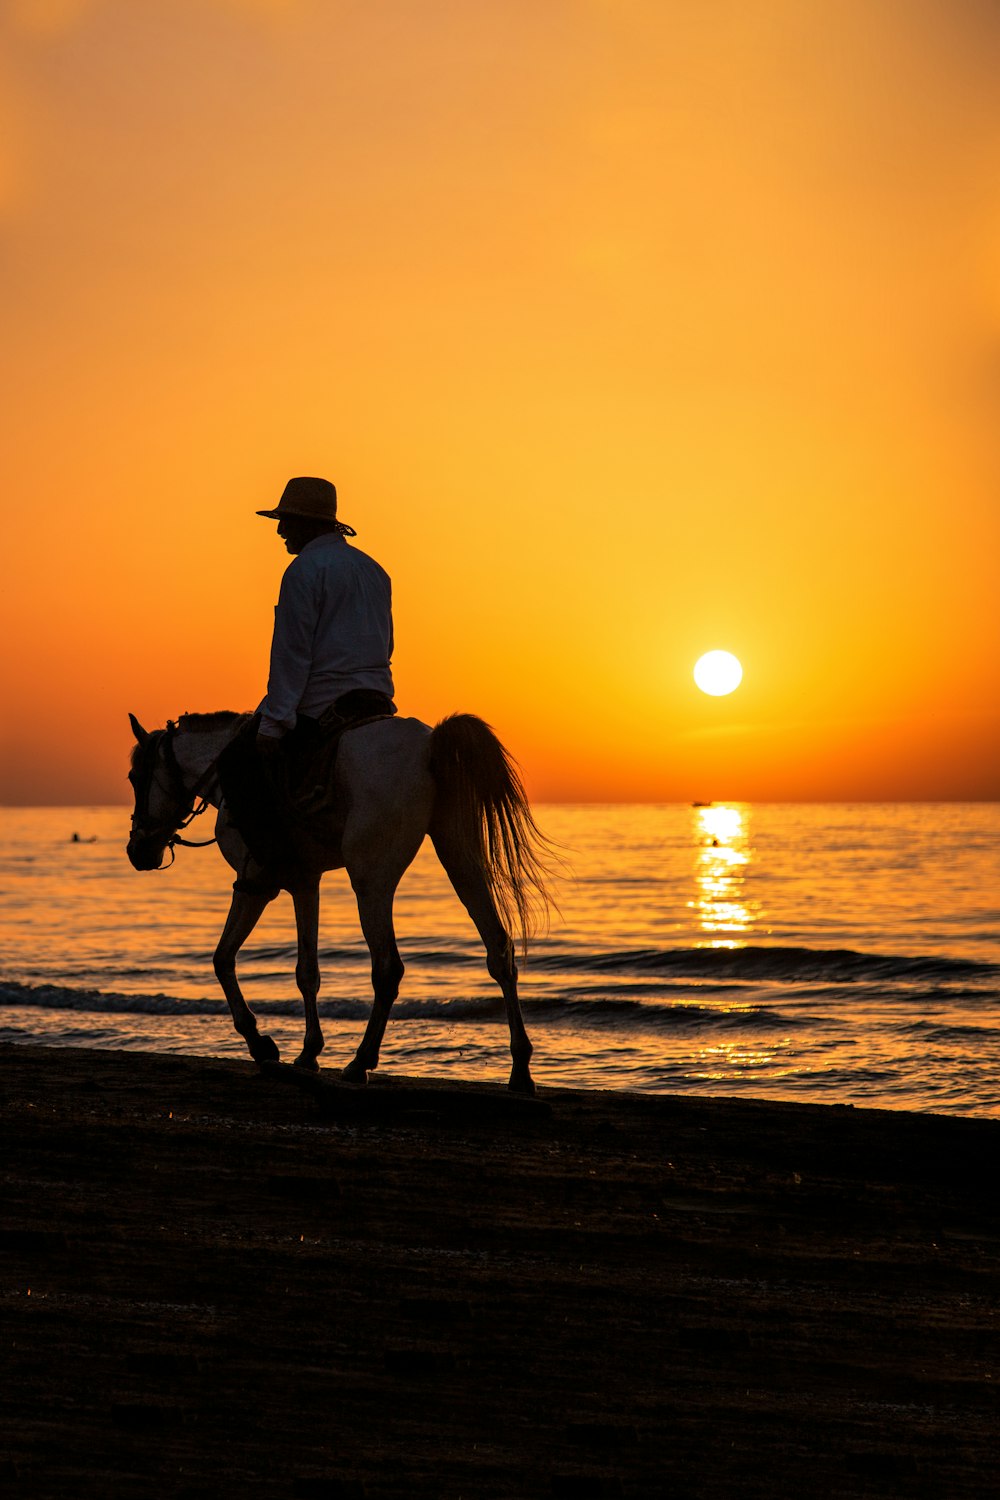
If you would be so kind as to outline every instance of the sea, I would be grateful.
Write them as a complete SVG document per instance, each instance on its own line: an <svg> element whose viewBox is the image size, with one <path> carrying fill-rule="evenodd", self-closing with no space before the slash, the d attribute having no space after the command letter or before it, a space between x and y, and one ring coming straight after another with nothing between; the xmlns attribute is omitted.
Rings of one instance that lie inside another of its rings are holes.
<svg viewBox="0 0 1000 1500"><path fill-rule="evenodd" d="M535 816L557 852L550 923L520 963L522 1000L538 1085L802 1101L979 1116L1000 1116L1000 803L827 805L714 803L705 805L542 805ZM212 953L227 912L232 874L215 848L178 850L175 862L162 872L135 873L124 855L130 812L124 807L0 809L0 1041L208 1056L245 1056L212 972ZM508 1037L498 990L486 972L482 946L427 843L396 894L396 927L406 973L381 1054L382 1072L502 1083L509 1069ZM352 1058L371 1003L369 965L348 880L340 870L324 878L321 923L323 1066L334 1070ZM245 995L288 1060L298 1054L302 1033L291 901L284 895L271 905L240 958Z"/></svg>

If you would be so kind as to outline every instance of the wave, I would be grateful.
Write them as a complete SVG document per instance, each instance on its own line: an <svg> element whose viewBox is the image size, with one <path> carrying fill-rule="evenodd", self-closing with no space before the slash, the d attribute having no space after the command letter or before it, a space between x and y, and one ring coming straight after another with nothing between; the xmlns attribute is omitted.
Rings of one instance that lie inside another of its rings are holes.
<svg viewBox="0 0 1000 1500"><path fill-rule="evenodd" d="M827 1029L842 997L854 1004L862 999L904 1006L911 1014L933 1001L935 1008L995 1000L1000 965L942 956L908 956L790 947L627 949L588 953L550 946L533 958L532 967L547 974L536 995L528 984L521 1004L531 1022L590 1029L668 1031L738 1029L755 1031ZM229 1017L222 994L182 997L169 994L170 972L158 968L132 972L145 982L145 993L133 992L125 969L101 975L106 988L74 984L75 972L61 974L62 983L0 981L0 1008L121 1015ZM394 1017L438 1023L492 1024L504 1017L500 994L440 994L408 996L405 991L394 1007ZM272 981L285 998L254 1001L261 1016L301 1017L299 995L287 993L289 973L262 974L258 969L254 984ZM322 997L319 1012L328 1021L365 1022L370 1012L370 998L365 993L347 998ZM459 955L449 948L420 949L418 960L429 966L451 966ZM113 988L124 979L128 993ZM278 958L278 949L268 949L267 958Z"/></svg>
<svg viewBox="0 0 1000 1500"><path fill-rule="evenodd" d="M938 954L908 955L801 946L753 945L730 947L627 948L603 950L543 939L530 950L524 974L566 975L567 980L630 974L646 987L657 978L672 986L677 981L715 982L721 986L751 983L854 985L858 984L995 985L1000 981L1000 963ZM210 959L204 950L183 948L166 951L141 966L104 962L97 973L88 962L65 963L52 978L53 984L81 979L169 986L172 976L181 973L196 983L211 976ZM461 969L482 975L485 955L476 943L444 940L432 945L399 944L406 966L440 970ZM256 979L283 979L294 970L297 947L293 943L246 948L242 961ZM371 959L366 946L360 941L351 945L321 947L317 956L325 973L362 967L367 977ZM37 983L48 982L49 971L26 972Z"/></svg>
<svg viewBox="0 0 1000 1500"><path fill-rule="evenodd" d="M997 981L1000 977L1000 965L975 960L937 956L887 955L840 949L750 945L738 948L629 949L594 953L542 953L532 956L532 968L603 973L646 973L682 978L780 982L861 983L965 980Z"/></svg>
<svg viewBox="0 0 1000 1500"><path fill-rule="evenodd" d="M767 1005L710 1006L693 1002L660 1004L605 998L529 999L521 1002L528 1022L587 1029L667 1031L753 1029L785 1031L824 1024L815 1016L787 1014ZM211 997L200 999L81 990L58 986L4 983L0 985L0 1016L4 1007L101 1015L139 1015L175 1018L195 1016L217 1017L228 1022L228 1007L224 999ZM393 1019L492 1026L505 1022L503 1000L489 998L399 999L393 1007ZM370 1001L321 999L317 1005L322 1020L365 1023L370 1013ZM276 1017L302 1018L302 1003L297 997L273 1001L254 999L254 1009L262 1021Z"/></svg>
<svg viewBox="0 0 1000 1500"><path fill-rule="evenodd" d="M824 983L828 984L906 982L954 984L963 981L974 984L1000 981L1000 964L940 955L890 955L846 949L826 949L792 946L693 947L669 949L635 948L595 951L542 941L531 950L524 972L565 973L569 975L631 974L669 979L729 982ZM399 943L404 963L434 968L468 968L476 972L483 970L483 951L468 943L449 946L420 947ZM352 947L322 947L318 955L321 964L369 963L368 951L360 942ZM252 950L254 964L268 959L294 966L296 950L294 944Z"/></svg>

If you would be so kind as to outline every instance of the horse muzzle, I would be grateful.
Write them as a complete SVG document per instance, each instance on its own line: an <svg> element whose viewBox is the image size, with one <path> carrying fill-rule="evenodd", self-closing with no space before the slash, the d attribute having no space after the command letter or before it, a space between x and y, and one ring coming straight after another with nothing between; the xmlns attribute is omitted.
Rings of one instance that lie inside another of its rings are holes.
<svg viewBox="0 0 1000 1500"><path fill-rule="evenodd" d="M164 853L168 842L161 836L146 836L134 832L130 837L125 851L133 868L139 871L157 870L161 867Z"/></svg>

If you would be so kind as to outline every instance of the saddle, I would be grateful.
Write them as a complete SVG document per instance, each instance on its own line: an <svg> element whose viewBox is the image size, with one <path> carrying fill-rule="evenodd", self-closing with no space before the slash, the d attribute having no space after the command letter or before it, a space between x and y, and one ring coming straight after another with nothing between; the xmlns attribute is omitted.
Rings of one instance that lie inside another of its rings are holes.
<svg viewBox="0 0 1000 1500"><path fill-rule="evenodd" d="M290 738L286 793L289 810L295 820L313 820L335 814L334 771L341 740L346 732L396 715L396 706L388 696L373 690L357 689L343 695L316 721L301 715Z"/></svg>

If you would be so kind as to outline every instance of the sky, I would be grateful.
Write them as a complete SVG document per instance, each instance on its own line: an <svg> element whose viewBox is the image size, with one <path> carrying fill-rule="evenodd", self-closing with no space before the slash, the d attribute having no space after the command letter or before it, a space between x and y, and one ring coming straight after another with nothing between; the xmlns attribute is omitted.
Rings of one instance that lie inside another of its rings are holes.
<svg viewBox="0 0 1000 1500"><path fill-rule="evenodd" d="M0 803L125 803L130 709L150 728L185 711L254 707L264 692L273 603L287 557L270 523L255 516L294 474L323 474L337 483L342 516L393 577L399 710L432 722L458 709L483 715L516 755L533 798L562 801L994 799L1000 797L1000 205L1000 8L987 0L263 0L0 0L0 372L4 579L0 603ZM708 698L692 682L695 659L718 647L741 658L744 682L730 697Z"/></svg>

